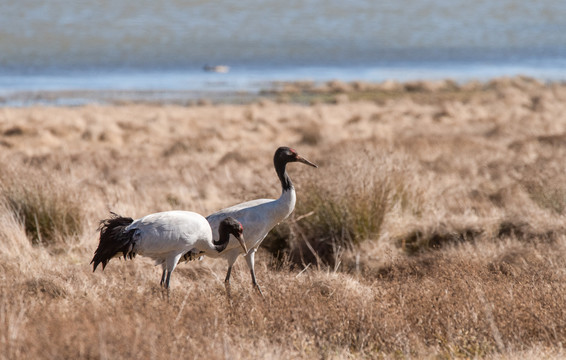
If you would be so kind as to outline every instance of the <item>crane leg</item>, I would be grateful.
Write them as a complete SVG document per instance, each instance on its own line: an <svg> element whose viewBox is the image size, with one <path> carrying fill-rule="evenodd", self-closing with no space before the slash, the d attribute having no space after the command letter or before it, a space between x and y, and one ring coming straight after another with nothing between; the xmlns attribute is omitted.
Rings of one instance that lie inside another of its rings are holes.
<svg viewBox="0 0 566 360"><path fill-rule="evenodd" d="M229 301L231 298L231 292L230 279L232 267L232 265L229 265L225 279L225 283L224 281L227 296Z"/></svg>
<svg viewBox="0 0 566 360"><path fill-rule="evenodd" d="M255 273L254 270L252 270L250 271L252 279L252 284L257 290L262 297L264 297L264 296L259 285L258 285L255 277Z"/></svg>
<svg viewBox="0 0 566 360"><path fill-rule="evenodd" d="M262 297L264 296L258 283L257 284L254 268L254 261L256 249L252 249L252 250L248 252L248 254L244 256L246 260L248 267L249 267L252 280L252 284L254 288L256 288L259 293Z"/></svg>
<svg viewBox="0 0 566 360"><path fill-rule="evenodd" d="M225 284L229 284L230 283L230 279L232 267L232 265L229 265L225 279Z"/></svg>
<svg viewBox="0 0 566 360"><path fill-rule="evenodd" d="M169 300L169 295L170 283L171 275L179 261L182 255L183 254L178 254L174 256L167 258L163 265L162 264L164 271L162 277L162 283L163 281L163 277L166 276L165 281L165 287L167 291L167 297Z"/></svg>
<svg viewBox="0 0 566 360"><path fill-rule="evenodd" d="M165 287L168 291L170 286L171 271L167 271L166 279L165 283Z"/></svg>
<svg viewBox="0 0 566 360"><path fill-rule="evenodd" d="M166 274L166 270L164 267L160 283L160 286L163 287L165 280Z"/></svg>
<svg viewBox="0 0 566 360"><path fill-rule="evenodd" d="M166 291L167 295L167 300L169 303L170 295L170 284L171 272L173 271L167 271L166 279L165 284Z"/></svg>

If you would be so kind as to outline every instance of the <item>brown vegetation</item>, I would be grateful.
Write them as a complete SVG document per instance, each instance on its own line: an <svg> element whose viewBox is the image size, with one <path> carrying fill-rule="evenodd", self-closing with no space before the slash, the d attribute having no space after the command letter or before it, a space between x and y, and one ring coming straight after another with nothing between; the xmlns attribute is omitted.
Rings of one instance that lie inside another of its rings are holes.
<svg viewBox="0 0 566 360"><path fill-rule="evenodd" d="M285 103L264 100L244 105L202 105L190 107L136 104L113 106L1 108L0 116L0 358L336 358L425 358L429 357L562 358L566 334L566 232L563 225L566 212L566 85L545 85L531 79L515 78L459 85L452 82L396 84L294 84L268 96L286 98ZM297 206L293 215L274 230L256 257L256 273L266 296L264 300L253 291L245 263L237 261L229 300L223 285L226 263L210 258L177 267L169 302L159 289L160 270L139 256L135 261L112 260L104 272L93 273L89 263L97 243L97 223L111 211L136 218L148 213L180 208L206 214L225 206L259 197L278 197L280 188L272 165L273 151L280 145L290 145L320 166L317 170L290 164L287 169L297 188Z"/></svg>

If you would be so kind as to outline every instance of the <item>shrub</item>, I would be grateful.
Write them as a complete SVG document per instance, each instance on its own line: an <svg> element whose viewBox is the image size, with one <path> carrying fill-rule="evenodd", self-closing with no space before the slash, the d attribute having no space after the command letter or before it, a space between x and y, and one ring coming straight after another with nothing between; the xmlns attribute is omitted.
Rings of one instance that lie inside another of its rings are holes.
<svg viewBox="0 0 566 360"><path fill-rule="evenodd" d="M13 212L23 225L28 237L34 245L51 245L65 238L75 234L81 229L81 204L75 191L71 190L68 185L45 174L32 174L12 173L7 176L5 175L0 179L1 199L9 210Z"/></svg>
<svg viewBox="0 0 566 360"><path fill-rule="evenodd" d="M532 200L540 207L551 211L560 215L564 214L566 207L566 188L561 184L557 184L551 181L545 181L540 180L536 181L526 181L523 185Z"/></svg>
<svg viewBox="0 0 566 360"><path fill-rule="evenodd" d="M294 263L319 263L335 266L342 251L353 247L366 240L376 240L380 237L385 219L394 207L398 206L406 210L417 212L421 204L420 195L411 191L405 181L406 169L398 165L403 161L397 157L393 160L389 154L377 154L365 151L361 157L358 151L355 161L353 156L347 158L340 156L330 160L330 164L324 164L298 191L295 213L291 219L275 228L269 235L265 242L265 248L276 256L281 256L287 251Z"/></svg>

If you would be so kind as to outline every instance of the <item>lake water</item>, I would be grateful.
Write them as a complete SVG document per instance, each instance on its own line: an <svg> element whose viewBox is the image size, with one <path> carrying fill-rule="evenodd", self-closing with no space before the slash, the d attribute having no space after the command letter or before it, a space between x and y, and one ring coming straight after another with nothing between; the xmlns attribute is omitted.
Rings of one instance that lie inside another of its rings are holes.
<svg viewBox="0 0 566 360"><path fill-rule="evenodd" d="M566 78L566 1L544 0L535 1L497 0L407 0L385 1L356 0L344 1L330 0L296 1L251 0L231 1L226 0L204 1L103 0L91 1L61 0L19 0L2 2L0 6L0 96L8 97L16 92L82 90L103 91L253 91L268 86L271 81L311 80L322 81L334 79L371 81L451 78L460 81L521 74L560 82ZM204 72L203 65L229 65L230 71L224 74Z"/></svg>

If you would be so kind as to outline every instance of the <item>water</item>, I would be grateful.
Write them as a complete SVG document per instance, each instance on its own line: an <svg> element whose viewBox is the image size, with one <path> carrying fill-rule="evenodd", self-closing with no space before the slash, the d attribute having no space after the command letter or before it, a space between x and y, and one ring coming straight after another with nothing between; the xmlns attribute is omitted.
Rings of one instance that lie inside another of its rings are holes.
<svg viewBox="0 0 566 360"><path fill-rule="evenodd" d="M81 1L71 0L2 0L0 6L0 95L5 99L22 92L83 90L96 91L198 92L255 91L277 80L305 80L323 81L332 79L375 81L450 78L460 81L524 74L546 80L566 80L566 2L551 0L531 2L512 0L395 0L389 1L349 0L276 1L272 0L210 1L169 0L164 2L116 0ZM223 64L231 66L227 75L203 72L205 64Z"/></svg>

